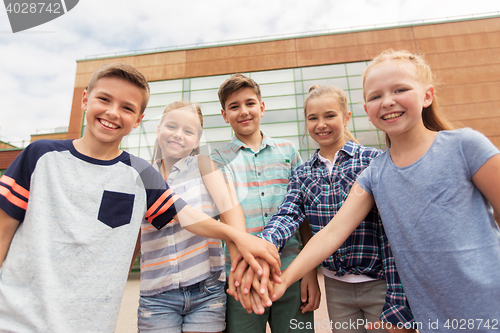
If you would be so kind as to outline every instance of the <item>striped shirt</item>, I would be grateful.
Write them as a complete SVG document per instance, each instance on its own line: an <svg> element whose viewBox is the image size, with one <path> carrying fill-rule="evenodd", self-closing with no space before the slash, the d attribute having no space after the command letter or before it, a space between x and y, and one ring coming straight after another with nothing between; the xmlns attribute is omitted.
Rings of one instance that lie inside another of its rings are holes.
<svg viewBox="0 0 500 333"><path fill-rule="evenodd" d="M234 184L237 196L245 215L247 232L256 235L260 233L273 215L277 212L277 208L282 202L286 193L287 185L293 169L302 163L300 156L291 142L279 139L271 139L261 132L263 138L261 146L256 153L236 137L222 148L213 150L210 157L218 166L226 178L230 179ZM299 252L299 236L294 233L283 248L281 255L282 270L286 268L293 260ZM229 274L230 259L226 248L226 269Z"/></svg>
<svg viewBox="0 0 500 333"><path fill-rule="evenodd" d="M202 237L185 230L177 221L173 221L160 230L152 228L150 224L144 221L141 226L141 276L140 295L145 296L152 296L162 292L192 285L208 278L211 272L224 270L224 255L220 240ZM213 217L219 214L215 204L204 183L199 170L198 155L185 157L174 164L168 177L167 182L171 189L194 209ZM221 274L220 280L225 281L225 275Z"/></svg>
<svg viewBox="0 0 500 333"><path fill-rule="evenodd" d="M284 201L279 208L279 212L273 217L260 236L281 248L296 231L306 217L314 235L319 232L335 215L347 197L351 188L357 177L381 151L376 149L365 147L349 141L340 149L331 173L318 156L318 150L311 158L293 172L288 187L288 192ZM362 274L375 279L387 279L386 301L381 318L385 321L396 324L400 322L411 322L413 318L395 266L394 259L376 207L375 206L360 225L335 253L322 262L322 266L332 271L336 271L338 276L342 276L346 274Z"/></svg>

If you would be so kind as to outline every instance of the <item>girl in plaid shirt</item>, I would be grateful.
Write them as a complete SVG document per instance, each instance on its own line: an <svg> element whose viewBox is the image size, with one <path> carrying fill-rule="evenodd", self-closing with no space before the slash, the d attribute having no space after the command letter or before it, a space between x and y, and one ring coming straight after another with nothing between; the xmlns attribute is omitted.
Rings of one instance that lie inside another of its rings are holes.
<svg viewBox="0 0 500 333"><path fill-rule="evenodd" d="M276 245L280 249L306 219L314 234L324 228L340 208L347 196L358 174L368 166L372 159L380 154L379 150L359 145L347 128L351 116L344 91L337 87L316 85L311 88L304 105L306 124L310 137L318 143L319 147L312 158L293 172L288 187L288 192L276 215L272 218L262 233L262 237ZM360 225L344 243L341 247L322 262L329 315L333 332L365 332L364 326L359 323L373 322L381 319L395 324L411 322L413 318L406 300L394 262L391 250L376 208L373 207Z"/></svg>

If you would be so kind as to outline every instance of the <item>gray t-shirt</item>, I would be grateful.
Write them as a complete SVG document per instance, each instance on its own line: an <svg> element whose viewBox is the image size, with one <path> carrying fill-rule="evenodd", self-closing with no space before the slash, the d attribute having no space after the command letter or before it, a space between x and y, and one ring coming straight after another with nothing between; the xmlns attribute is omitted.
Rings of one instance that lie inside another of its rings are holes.
<svg viewBox="0 0 500 333"><path fill-rule="evenodd" d="M416 321L422 324L419 332L450 332L458 330L465 321L474 332L488 331L487 319L491 328L494 321L499 328L500 312L500 231L492 215L493 211L489 203L471 180L476 171L490 158L500 151L483 135L468 128L439 132L429 150L417 162L405 167L398 167L392 162L389 151L377 157L357 179L359 185L374 197L381 216L410 305Z"/></svg>

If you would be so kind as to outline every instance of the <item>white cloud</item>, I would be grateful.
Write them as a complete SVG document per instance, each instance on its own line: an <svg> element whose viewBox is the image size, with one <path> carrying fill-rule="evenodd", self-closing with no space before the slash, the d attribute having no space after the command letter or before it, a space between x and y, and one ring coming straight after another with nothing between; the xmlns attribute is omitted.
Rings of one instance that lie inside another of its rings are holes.
<svg viewBox="0 0 500 333"><path fill-rule="evenodd" d="M243 1L216 0L210 1L191 0L188 6L181 1L137 0L81 0L70 12L52 21L24 32L12 34L6 12L0 8L0 78L0 99L1 103L0 120L0 140L7 141L29 140L29 136L38 130L68 125L71 107L76 65L76 61L90 55L177 46L208 42L244 39L262 36L289 34L328 29L334 29L423 20L498 11L498 0L479 0L472 2L460 2L448 0L364 0L337 1L327 0L265 0Z"/></svg>

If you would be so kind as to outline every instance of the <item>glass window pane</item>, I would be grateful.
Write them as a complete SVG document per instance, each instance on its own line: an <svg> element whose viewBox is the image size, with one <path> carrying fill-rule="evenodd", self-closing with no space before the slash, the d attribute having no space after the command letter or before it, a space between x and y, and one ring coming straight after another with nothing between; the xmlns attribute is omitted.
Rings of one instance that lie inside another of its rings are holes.
<svg viewBox="0 0 500 333"><path fill-rule="evenodd" d="M373 125L368 119L368 117L353 117L352 119L354 123L354 126L356 131L367 130L374 130L376 129Z"/></svg>
<svg viewBox="0 0 500 333"><path fill-rule="evenodd" d="M285 95L294 94L295 92L294 84L295 83L292 82L288 83L270 84L260 85L261 93L263 97L268 96L272 96Z"/></svg>
<svg viewBox="0 0 500 333"><path fill-rule="evenodd" d="M350 103L364 103L363 92L362 88L358 90L350 90L349 92L350 98Z"/></svg>
<svg viewBox="0 0 500 333"><path fill-rule="evenodd" d="M147 161L147 162L151 162L152 156L153 147L141 147L139 151L139 152L138 156L143 159ZM151 149L148 149L149 148Z"/></svg>
<svg viewBox="0 0 500 333"><path fill-rule="evenodd" d="M168 94L151 95L149 100L148 107L162 106L166 106L168 104L173 103L171 102L182 100L182 93L171 93L169 94Z"/></svg>
<svg viewBox="0 0 500 333"><path fill-rule="evenodd" d="M346 91L348 90L347 78L343 77L339 78L323 79L319 79L311 81L304 81L304 92L308 92L311 86L316 85L314 84L327 85L332 85L340 88Z"/></svg>
<svg viewBox="0 0 500 333"><path fill-rule="evenodd" d="M204 128L219 127L229 126L230 125L226 124L221 114L219 113L218 115L206 116L204 116Z"/></svg>
<svg viewBox="0 0 500 333"><path fill-rule="evenodd" d="M363 145L378 145L380 144L378 135L377 131L365 131L361 132L357 132L356 134L356 138L359 143Z"/></svg>
<svg viewBox="0 0 500 333"><path fill-rule="evenodd" d="M261 123L271 123L287 121L296 121L297 119L296 109L286 109L288 110L269 111L265 112L264 116L261 120Z"/></svg>
<svg viewBox="0 0 500 333"><path fill-rule="evenodd" d="M363 85L363 80L362 76L350 76L348 77L349 85L349 89L361 89L363 88L362 83Z"/></svg>
<svg viewBox="0 0 500 333"><path fill-rule="evenodd" d="M294 135L298 135L298 127L296 121L291 123L269 124L262 124L261 127L262 131L264 131L268 136L272 137L276 137Z"/></svg>
<svg viewBox="0 0 500 333"><path fill-rule="evenodd" d="M293 69L286 69L284 70L267 71L250 73L250 77L254 80L260 85L261 84L279 82L294 81Z"/></svg>
<svg viewBox="0 0 500 333"><path fill-rule="evenodd" d="M147 107L145 111L145 115L142 121L154 119L159 120L164 110L164 107Z"/></svg>
<svg viewBox="0 0 500 333"><path fill-rule="evenodd" d="M353 63L348 63L346 64L347 70L347 75L351 76L354 75L362 75L364 69L367 66L365 62L355 62Z"/></svg>
<svg viewBox="0 0 500 333"><path fill-rule="evenodd" d="M213 102L209 103L200 103L200 107L203 115L220 115L221 113L221 107L219 102Z"/></svg>
<svg viewBox="0 0 500 333"><path fill-rule="evenodd" d="M122 139L122 141L123 147L127 148L128 147L138 147L139 145L140 139L140 135L138 134L130 134L126 136Z"/></svg>
<svg viewBox="0 0 500 333"><path fill-rule="evenodd" d="M213 89L209 90L191 91L190 96L190 101L193 103L209 102L218 101L218 89Z"/></svg>
<svg viewBox="0 0 500 333"><path fill-rule="evenodd" d="M191 81L191 90L197 90L215 88L219 88L222 83L228 78L231 76L227 75L221 75L219 76L215 76L196 78L192 78Z"/></svg>
<svg viewBox="0 0 500 333"><path fill-rule="evenodd" d="M143 132L147 133L156 132L157 128L159 124L159 120L153 120L149 121L144 121L141 123L142 129Z"/></svg>
<svg viewBox="0 0 500 333"><path fill-rule="evenodd" d="M364 108L363 103L356 103L350 105L351 111L353 116L365 116L366 114Z"/></svg>
<svg viewBox="0 0 500 333"><path fill-rule="evenodd" d="M203 139L207 141L207 142L216 141L227 141L231 140L232 136L231 132L231 128L229 126L225 128L204 129L203 134Z"/></svg>
<svg viewBox="0 0 500 333"><path fill-rule="evenodd" d="M342 63L338 65L317 66L311 67L306 67L302 69L302 74L303 80L315 79L333 77L346 76L345 67Z"/></svg>
<svg viewBox="0 0 500 333"><path fill-rule="evenodd" d="M159 81L149 82L150 89L150 93L153 94L163 93L174 92L182 91L182 79L180 80L173 80Z"/></svg>
<svg viewBox="0 0 500 333"><path fill-rule="evenodd" d="M274 97L269 97L264 100L266 109L268 110L277 109L295 108L296 106L295 96L293 94L292 96Z"/></svg>

